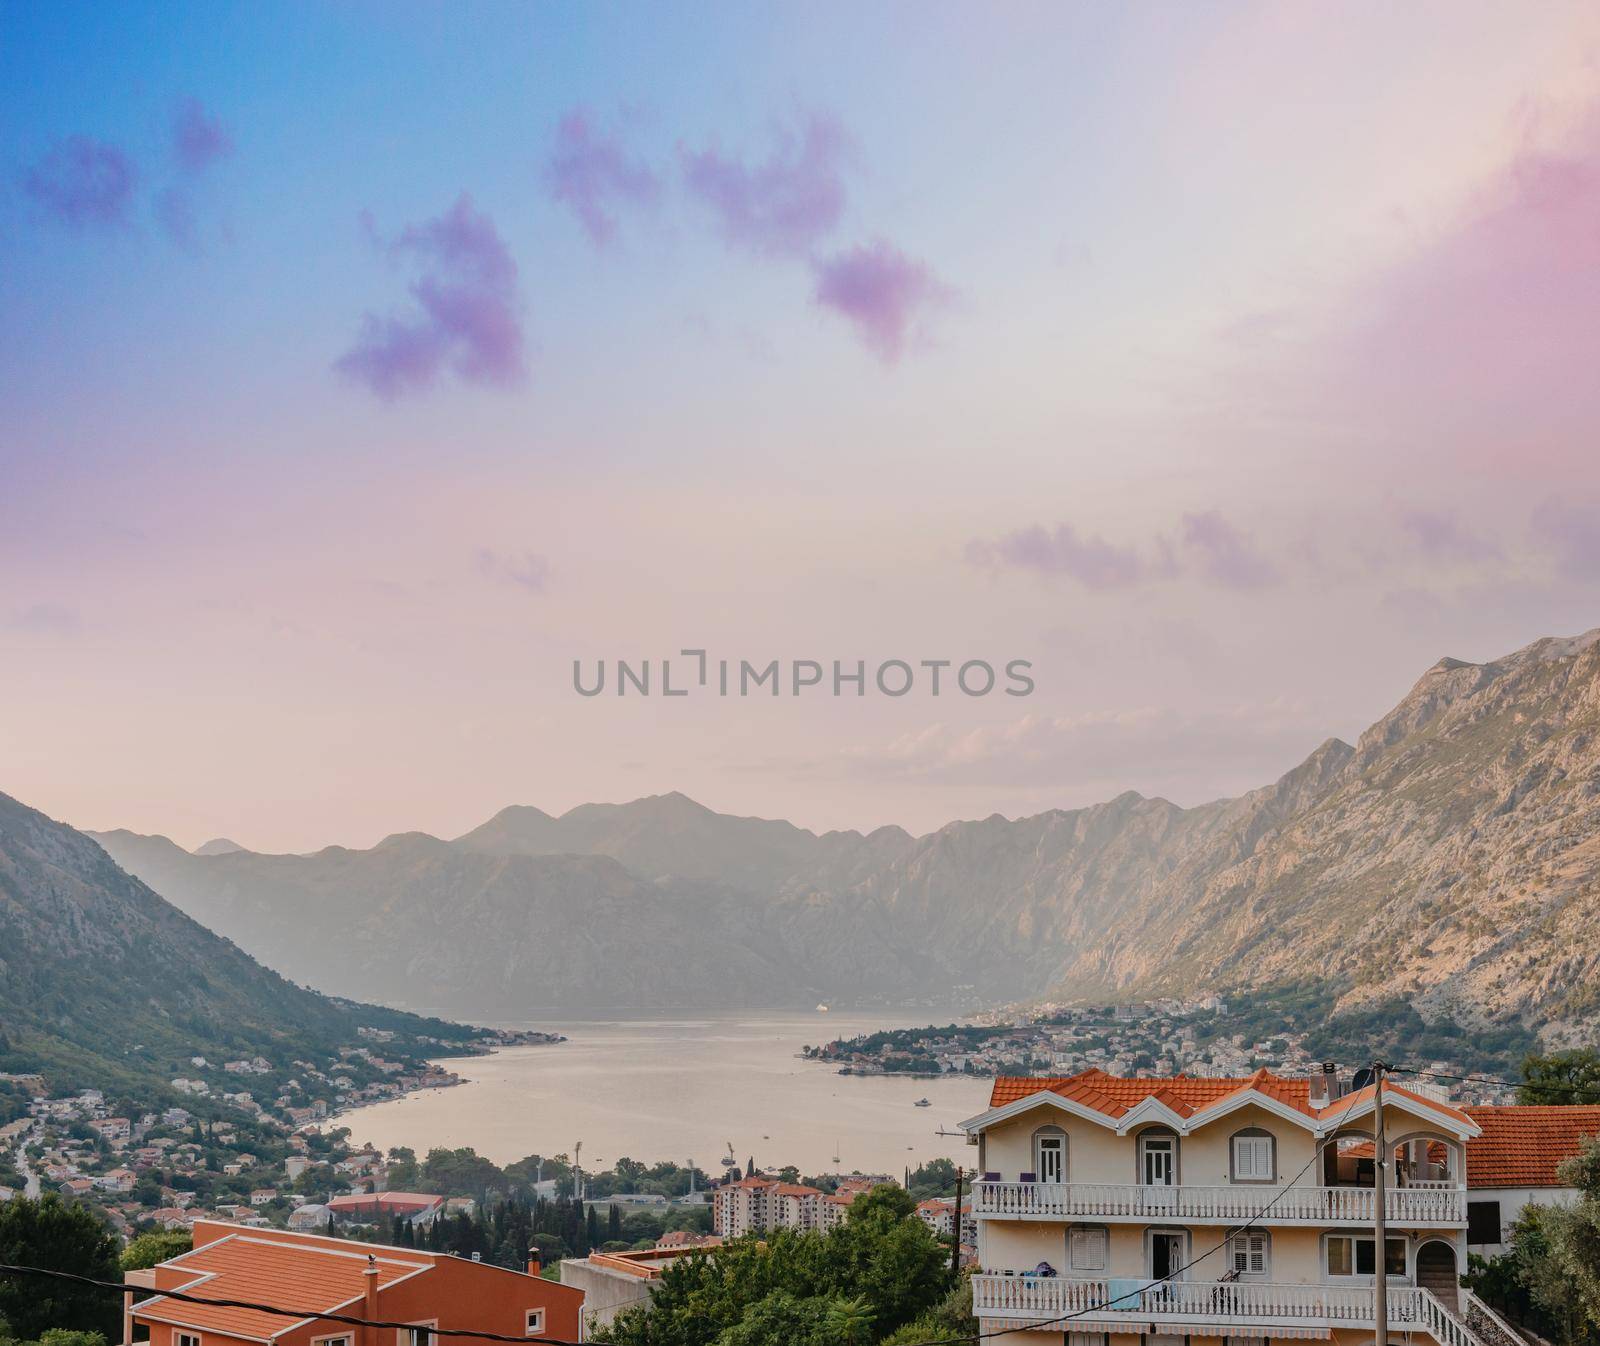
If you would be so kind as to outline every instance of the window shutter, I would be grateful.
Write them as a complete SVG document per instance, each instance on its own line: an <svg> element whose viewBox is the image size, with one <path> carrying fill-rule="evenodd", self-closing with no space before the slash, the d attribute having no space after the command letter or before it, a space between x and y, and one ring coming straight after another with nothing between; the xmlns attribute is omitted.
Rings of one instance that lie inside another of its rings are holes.
<svg viewBox="0 0 1600 1346"><path fill-rule="evenodd" d="M1232 1270L1239 1274L1262 1275L1267 1271L1266 1252L1267 1248L1266 1235L1259 1233L1247 1232L1233 1237L1230 1261Z"/></svg>
<svg viewBox="0 0 1600 1346"><path fill-rule="evenodd" d="M1235 1175L1239 1180L1262 1181L1271 1180L1274 1175L1272 1171L1272 1141L1270 1137L1260 1136L1239 1136L1234 1138Z"/></svg>
<svg viewBox="0 0 1600 1346"><path fill-rule="evenodd" d="M1107 1235L1104 1229L1080 1228L1071 1231L1071 1262L1074 1270L1104 1270L1106 1266L1106 1253Z"/></svg>

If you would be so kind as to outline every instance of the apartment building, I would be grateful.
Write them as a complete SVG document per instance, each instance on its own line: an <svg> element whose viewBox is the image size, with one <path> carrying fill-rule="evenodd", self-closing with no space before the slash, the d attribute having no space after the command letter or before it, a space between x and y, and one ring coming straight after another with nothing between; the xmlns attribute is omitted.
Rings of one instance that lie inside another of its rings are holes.
<svg viewBox="0 0 1600 1346"><path fill-rule="evenodd" d="M1283 1339L1315 1339L1351 1346L1370 1341L1376 1324L1374 1278L1378 1256L1386 1269L1390 1329L1439 1346L1481 1346L1466 1322L1459 1274L1466 1261L1466 1147L1484 1134L1474 1117L1429 1092L1386 1081L1384 1089L1385 1134L1394 1151L1386 1191L1387 1238L1379 1251L1374 1238L1374 1090L1347 1091L1333 1078L1285 1078L1263 1071L1236 1078L1123 1078L1092 1070L1065 1078L999 1078L988 1110L962 1124L980 1154L972 1201L979 1231L973 1303L982 1328L1023 1346L1184 1346L1186 1338L1214 1339L1226 1346Z"/></svg>
<svg viewBox="0 0 1600 1346"><path fill-rule="evenodd" d="M725 1239L753 1232L759 1233L781 1228L829 1230L844 1221L856 1191L828 1194L807 1185L788 1183L758 1176L741 1179L716 1188L712 1195L714 1232Z"/></svg>
<svg viewBox="0 0 1600 1346"><path fill-rule="evenodd" d="M467 1346L473 1339L453 1334L470 1331L577 1341L583 1292L530 1274L446 1255L270 1229L249 1230L221 1222L197 1220L193 1228L194 1248L145 1272L128 1273L128 1282L155 1292L127 1309L123 1341L135 1341L135 1329L146 1329L150 1346L416 1346ZM362 1328L312 1317L311 1312L406 1324L402 1329ZM172 1298L163 1291L191 1291L213 1300L247 1301L263 1307L194 1303Z"/></svg>

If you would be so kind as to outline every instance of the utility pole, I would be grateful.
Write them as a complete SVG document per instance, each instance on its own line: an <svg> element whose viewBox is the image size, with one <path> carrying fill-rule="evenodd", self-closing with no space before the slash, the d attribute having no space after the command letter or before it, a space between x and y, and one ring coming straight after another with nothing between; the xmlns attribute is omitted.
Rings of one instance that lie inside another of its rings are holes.
<svg viewBox="0 0 1600 1346"><path fill-rule="evenodd" d="M1386 1065L1379 1060L1373 1063L1374 1089L1374 1145L1375 1177L1374 1238L1375 1346L1388 1346L1388 1328L1386 1266L1386 1174L1389 1159L1383 1109L1383 1082Z"/></svg>
<svg viewBox="0 0 1600 1346"><path fill-rule="evenodd" d="M955 1196L952 1214L953 1236L951 1258L951 1276L959 1276L962 1227L962 1214L961 1209L964 1168L958 1164L956 1169Z"/></svg>

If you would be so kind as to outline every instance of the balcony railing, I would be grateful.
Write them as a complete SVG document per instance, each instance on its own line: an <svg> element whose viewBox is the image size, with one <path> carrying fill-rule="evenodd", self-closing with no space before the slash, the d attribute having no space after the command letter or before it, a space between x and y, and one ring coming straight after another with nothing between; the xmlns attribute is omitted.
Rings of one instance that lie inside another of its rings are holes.
<svg viewBox="0 0 1600 1346"><path fill-rule="evenodd" d="M974 1185L974 1209L977 1216L1026 1220L1062 1220L1231 1222L1259 1218L1265 1223L1318 1225L1373 1222L1376 1194L1370 1187L1339 1187L1238 1185L1215 1187L1061 1183L979 1182ZM1386 1192L1386 1219L1397 1226L1446 1227L1465 1223L1466 1193L1460 1187L1399 1187Z"/></svg>
<svg viewBox="0 0 1600 1346"><path fill-rule="evenodd" d="M1205 1335L1204 1329L1245 1329L1253 1327L1376 1327L1373 1288L1236 1282L1150 1282L1134 1280L1083 1280L983 1274L972 1277L975 1316L1050 1321L1053 1330L1116 1331L1164 1330ZM1470 1330L1427 1290L1415 1286L1389 1285L1388 1316L1390 1329L1426 1331L1444 1346L1481 1346Z"/></svg>

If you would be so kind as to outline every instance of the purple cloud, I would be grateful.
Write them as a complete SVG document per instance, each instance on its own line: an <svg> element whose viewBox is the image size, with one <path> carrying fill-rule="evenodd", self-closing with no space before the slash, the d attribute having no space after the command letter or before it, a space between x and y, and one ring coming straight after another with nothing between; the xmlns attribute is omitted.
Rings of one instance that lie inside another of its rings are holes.
<svg viewBox="0 0 1600 1346"><path fill-rule="evenodd" d="M208 116L198 100L191 97L181 101L174 117L172 132L174 153L181 168L197 174L231 153L233 148L232 139L220 120Z"/></svg>
<svg viewBox="0 0 1600 1346"><path fill-rule="evenodd" d="M1196 555L1200 569L1205 576L1223 587L1239 589L1256 588L1275 583L1279 577L1276 567L1254 549L1249 540L1224 519L1220 512L1213 510L1197 514L1184 514L1182 522L1182 542L1187 549Z"/></svg>
<svg viewBox="0 0 1600 1346"><path fill-rule="evenodd" d="M896 362L903 352L909 335L930 310L946 298L949 292L926 264L909 257L885 240L880 239L814 262L814 302L839 314L852 323L863 342L888 365Z"/></svg>
<svg viewBox="0 0 1600 1346"><path fill-rule="evenodd" d="M355 345L335 363L335 369L363 384L385 401L430 388L447 369L466 382L503 387L515 386L526 377L516 264L487 214L475 211L470 197L464 193L445 215L406 228L387 250L393 257L412 261L421 272L410 288L417 310L407 317L381 317L368 313Z"/></svg>
<svg viewBox="0 0 1600 1346"><path fill-rule="evenodd" d="M1550 498L1533 512L1531 522L1537 536L1551 551L1562 574L1572 580L1588 583L1600 578L1600 510Z"/></svg>
<svg viewBox="0 0 1600 1346"><path fill-rule="evenodd" d="M78 134L58 143L46 156L23 174L22 189L57 219L71 226L115 226L127 223L127 214L138 176L129 157L116 146Z"/></svg>
<svg viewBox="0 0 1600 1346"><path fill-rule="evenodd" d="M55 603L38 603L12 613L5 624L10 629L30 634L47 635L70 635L76 633L81 625L79 614L73 609Z"/></svg>
<svg viewBox="0 0 1600 1346"><path fill-rule="evenodd" d="M1401 527L1411 538L1417 549L1429 556L1444 560L1456 560L1472 562L1501 559L1501 549L1491 541L1469 532L1453 513L1418 510L1409 510L1400 517Z"/></svg>
<svg viewBox="0 0 1600 1346"><path fill-rule="evenodd" d="M685 181L688 189L712 209L728 245L766 256L803 256L839 223L846 197L841 171L848 141L835 121L814 115L798 133L780 128L769 158L753 166L723 155L714 147L697 152L680 150Z"/></svg>
<svg viewBox="0 0 1600 1346"><path fill-rule="evenodd" d="M551 568L548 558L541 554L530 551L513 554L503 554L488 548L480 548L476 556L477 569L487 578L520 588L531 594L543 595L551 575Z"/></svg>
<svg viewBox="0 0 1600 1346"><path fill-rule="evenodd" d="M555 148L547 162L545 176L551 198L571 208L594 246L603 247L614 240L617 227L615 208L619 204L646 205L653 203L660 189L657 175L641 160L629 160L617 139L596 133L584 108L571 111L557 128Z"/></svg>
<svg viewBox="0 0 1600 1346"><path fill-rule="evenodd" d="M976 541L968 545L966 556L971 564L1024 569L1047 575L1064 575L1096 591L1131 587L1150 577L1154 570L1134 549L1115 546L1099 537L1081 537L1071 526L1063 523L1050 532L1038 525L1008 534L992 543Z"/></svg>
<svg viewBox="0 0 1600 1346"><path fill-rule="evenodd" d="M171 187L157 196L154 203L156 218L172 242L187 252L197 255L201 250L198 222L193 200L189 192L179 187Z"/></svg>

